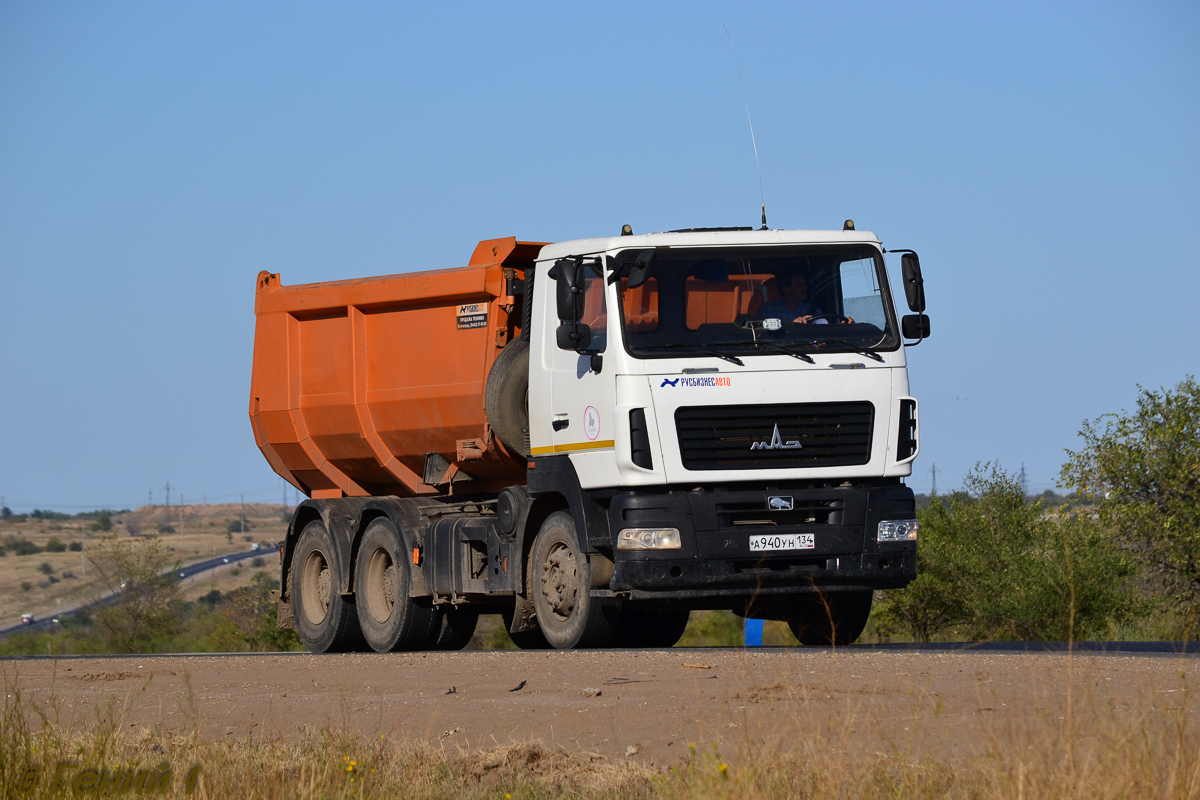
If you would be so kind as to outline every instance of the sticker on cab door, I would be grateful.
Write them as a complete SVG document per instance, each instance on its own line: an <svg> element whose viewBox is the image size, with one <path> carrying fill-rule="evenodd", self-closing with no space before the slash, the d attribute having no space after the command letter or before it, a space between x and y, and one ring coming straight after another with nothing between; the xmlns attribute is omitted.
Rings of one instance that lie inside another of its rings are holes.
<svg viewBox="0 0 1200 800"><path fill-rule="evenodd" d="M594 441L598 438L600 431L600 416L598 412L594 407L589 406L585 409L584 416L584 432L586 437L590 440Z"/></svg>
<svg viewBox="0 0 1200 800"><path fill-rule="evenodd" d="M487 321L487 313L488 303L473 303L471 304L461 304L457 306L457 329L469 329L486 327Z"/></svg>

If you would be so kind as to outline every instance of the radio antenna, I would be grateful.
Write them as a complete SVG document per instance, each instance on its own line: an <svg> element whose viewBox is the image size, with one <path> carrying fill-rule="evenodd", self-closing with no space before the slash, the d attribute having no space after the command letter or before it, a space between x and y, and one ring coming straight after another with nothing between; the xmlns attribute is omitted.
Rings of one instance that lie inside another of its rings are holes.
<svg viewBox="0 0 1200 800"><path fill-rule="evenodd" d="M752 139L752 144L755 156L757 176L760 187L761 215L761 230L768 230L765 209L765 195L763 189L761 170L754 131L743 80L733 41L727 27L722 24L730 43L739 80L739 84L743 98Z"/></svg>

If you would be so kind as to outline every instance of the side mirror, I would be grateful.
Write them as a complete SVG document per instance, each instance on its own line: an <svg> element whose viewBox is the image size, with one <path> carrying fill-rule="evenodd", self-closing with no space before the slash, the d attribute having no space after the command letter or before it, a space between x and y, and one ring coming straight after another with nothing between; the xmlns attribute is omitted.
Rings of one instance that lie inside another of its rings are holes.
<svg viewBox="0 0 1200 800"><path fill-rule="evenodd" d="M553 271L556 282L556 293L557 315L561 321L570 323L577 322L582 318L585 287L585 268L581 259L561 259L555 263Z"/></svg>
<svg viewBox="0 0 1200 800"><path fill-rule="evenodd" d="M901 261L901 268L903 287L909 309L921 315L926 309L926 304L923 286L923 280L918 257L916 253L903 253Z"/></svg>
<svg viewBox="0 0 1200 800"><path fill-rule="evenodd" d="M559 349L580 351L590 347L592 336L589 325L578 322L564 322L556 328L556 340Z"/></svg>
<svg viewBox="0 0 1200 800"><path fill-rule="evenodd" d="M930 321L928 316L924 314L904 315L901 320L903 333L904 338L922 340L930 336Z"/></svg>

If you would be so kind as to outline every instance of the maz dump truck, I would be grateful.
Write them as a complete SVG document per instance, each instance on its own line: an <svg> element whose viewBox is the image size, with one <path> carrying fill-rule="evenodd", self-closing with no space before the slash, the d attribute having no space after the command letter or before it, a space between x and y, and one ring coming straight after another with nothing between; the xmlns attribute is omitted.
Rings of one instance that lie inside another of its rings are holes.
<svg viewBox="0 0 1200 800"><path fill-rule="evenodd" d="M903 483L918 452L918 403L909 393L905 348L929 335L917 254L900 250L904 295L912 314L898 317L879 239L847 222L842 231L693 229L543 244L507 238L480 242L466 267L285 287L277 274L258 274L250 417L257 444L274 470L308 497L296 508L280 552L279 626L294 626L311 652L462 648L482 613L499 613L520 648L667 647L679 640L692 609L729 609L748 618L785 620L802 644L853 643L865 626L874 590L905 586L915 577L917 537L913 492Z"/></svg>

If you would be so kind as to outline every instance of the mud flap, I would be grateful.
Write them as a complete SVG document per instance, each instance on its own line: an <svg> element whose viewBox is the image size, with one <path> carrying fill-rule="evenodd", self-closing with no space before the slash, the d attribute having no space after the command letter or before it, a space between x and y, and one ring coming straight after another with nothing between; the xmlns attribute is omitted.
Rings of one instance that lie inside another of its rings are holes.
<svg viewBox="0 0 1200 800"><path fill-rule="evenodd" d="M280 590L272 590L270 593L270 602L277 604L277 629L296 629L294 616L291 603L281 600L280 595Z"/></svg>

